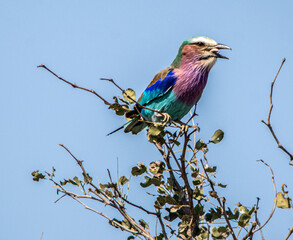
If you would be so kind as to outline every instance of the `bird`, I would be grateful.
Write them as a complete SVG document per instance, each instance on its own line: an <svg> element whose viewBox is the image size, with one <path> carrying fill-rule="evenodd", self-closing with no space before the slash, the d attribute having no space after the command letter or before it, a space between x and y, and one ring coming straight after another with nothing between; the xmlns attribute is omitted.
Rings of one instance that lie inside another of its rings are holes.
<svg viewBox="0 0 293 240"><path fill-rule="evenodd" d="M153 79L143 92L133 110L126 113L126 117L129 121L121 127L109 134L109 135L123 128L125 133L131 132L135 135L148 126L147 122L154 122L152 123L171 121L179 121L190 111L192 107L196 105L200 98L207 83L209 72L216 62L218 58L229 59L218 52L223 49L232 50L226 45L218 43L213 39L203 36L189 38L183 41L174 60L170 66L157 73Z"/></svg>

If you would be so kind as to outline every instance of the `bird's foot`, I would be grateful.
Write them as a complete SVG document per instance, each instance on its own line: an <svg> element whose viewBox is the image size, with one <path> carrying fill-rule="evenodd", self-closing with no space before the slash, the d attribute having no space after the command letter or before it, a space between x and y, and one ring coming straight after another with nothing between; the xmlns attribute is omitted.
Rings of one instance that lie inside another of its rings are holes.
<svg viewBox="0 0 293 240"><path fill-rule="evenodd" d="M185 133L186 132L187 134L189 127L189 126L185 124L182 124L180 130L181 132Z"/></svg>
<svg viewBox="0 0 293 240"><path fill-rule="evenodd" d="M163 127L164 127L169 123L170 123L172 119L171 120L171 116L167 113L161 113L163 117L162 122Z"/></svg>

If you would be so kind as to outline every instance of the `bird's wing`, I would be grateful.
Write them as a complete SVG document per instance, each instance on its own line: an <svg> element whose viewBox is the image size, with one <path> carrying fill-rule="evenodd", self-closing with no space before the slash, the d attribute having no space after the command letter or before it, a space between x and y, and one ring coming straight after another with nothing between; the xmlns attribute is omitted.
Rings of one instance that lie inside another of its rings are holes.
<svg viewBox="0 0 293 240"><path fill-rule="evenodd" d="M156 74L154 78L145 90L141 96L138 101L141 105L145 105L157 98L162 96L170 90L173 86L177 80L177 77L174 75L173 68L169 67L164 69L157 74Z"/></svg>

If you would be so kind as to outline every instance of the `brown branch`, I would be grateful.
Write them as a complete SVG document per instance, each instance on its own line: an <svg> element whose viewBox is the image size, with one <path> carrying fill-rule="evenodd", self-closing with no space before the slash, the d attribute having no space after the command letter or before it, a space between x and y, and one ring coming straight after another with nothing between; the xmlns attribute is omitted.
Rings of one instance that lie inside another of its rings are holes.
<svg viewBox="0 0 293 240"><path fill-rule="evenodd" d="M174 175L173 170L170 163L170 156L168 151L168 154L165 154L160 145L161 144L156 143L153 145L155 145L161 154L167 165L168 169L170 169L169 174L170 174L170 178L171 178L175 185L176 190L179 192L183 191L182 190L181 186L180 185L176 179Z"/></svg>
<svg viewBox="0 0 293 240"><path fill-rule="evenodd" d="M245 240L249 238L252 239L254 232L253 231L257 225L257 222L255 221L253 221L250 229L247 234L246 234L242 240Z"/></svg>
<svg viewBox="0 0 293 240"><path fill-rule="evenodd" d="M138 232L132 231L133 230L126 228L128 227L125 227L116 221L112 219L106 215L101 212L98 211L92 208L91 208L77 198L71 195L68 195L72 198L85 207L86 209L98 214L109 220L110 223L115 223L115 225L117 225L122 229L133 234L137 234L140 232L136 231Z"/></svg>
<svg viewBox="0 0 293 240"><path fill-rule="evenodd" d="M105 194L98 189L92 182L83 166L82 161L78 160L71 152L71 151L62 144L58 144L62 147L71 155L78 164L82 170L85 177L88 183L98 191L112 203L112 207L116 208L124 218L126 218L130 224L134 227L137 232L134 233L139 234L143 236L147 239L152 240L156 240L150 235L151 234L142 227L131 217L129 215L125 210L125 208L119 203L112 198L110 198ZM71 195L70 196L79 202L83 205L86 205L83 203L78 199ZM111 176L110 179L112 181ZM116 221L115 224L117 224Z"/></svg>
<svg viewBox="0 0 293 240"><path fill-rule="evenodd" d="M160 114L163 115L163 113L161 111L154 109L149 108L143 105L142 105L130 96L128 95L126 91L119 86L112 78L100 78L100 80L108 81L115 85L119 90L135 103L141 108L149 110Z"/></svg>
<svg viewBox="0 0 293 240"><path fill-rule="evenodd" d="M185 165L185 156L187 148L188 142L189 142L189 138L186 131L184 133L184 143L181 156L180 158L181 164L180 171L181 169L181 176L184 182L185 186L187 190L189 203L190 213L191 217L190 226L189 226L191 229L198 228L198 226L199 216L194 212L193 207L194 209L193 202L193 191L191 188L187 177Z"/></svg>
<svg viewBox="0 0 293 240"><path fill-rule="evenodd" d="M273 129L271 125L271 116L273 108L273 99L272 101L274 85L277 78L281 69L282 69L284 62L285 64L286 59L284 57L282 61L282 62L276 74L274 79L271 83L270 98L270 107L267 119L267 121L261 120L261 122L265 124L269 129L279 148L289 156L290 160L289 164L293 166L293 156L280 142Z"/></svg>
<svg viewBox="0 0 293 240"><path fill-rule="evenodd" d="M160 223L163 234L165 239L168 240L169 239L166 232L164 223L163 222L161 215L160 209L159 208L157 217Z"/></svg>
<svg viewBox="0 0 293 240"><path fill-rule="evenodd" d="M255 221L256 221L258 226L260 227L261 225L259 220L258 217L259 203L260 199L261 198L257 197L257 201L255 211ZM262 229L260 229L261 237L262 240L264 240L264 238L263 234Z"/></svg>
<svg viewBox="0 0 293 240"><path fill-rule="evenodd" d="M268 218L264 224L257 229L253 230L253 233L255 233L260 230L269 222L273 215L275 211L277 202L277 190L276 188L274 174L272 168L267 163L262 160L257 160L259 161L266 165L270 170L271 172L272 177L272 181L274 189L275 195L275 199L274 206Z"/></svg>
<svg viewBox="0 0 293 240"><path fill-rule="evenodd" d="M293 226L291 229L290 227L288 234L285 239L286 240L288 240L289 239L293 232Z"/></svg>
<svg viewBox="0 0 293 240"><path fill-rule="evenodd" d="M237 240L237 237L236 237L234 232L227 215L225 208L226 199L223 196L222 201L216 194L216 197L215 197L219 204L223 215L228 226L230 230L232 236L234 240ZM210 179L205 169L204 164L202 160L200 160L201 164L202 164L203 170L210 185L213 191L216 192L214 186L214 184Z"/></svg>
<svg viewBox="0 0 293 240"><path fill-rule="evenodd" d="M92 89L85 88L77 85L74 83L72 83L66 80L59 76L51 70L44 65L42 64L36 67L41 68L43 68L49 72L62 81L70 85L74 88L76 88L89 92L93 94L99 98L103 101L105 105L111 105L111 103L106 100Z"/></svg>
<svg viewBox="0 0 293 240"><path fill-rule="evenodd" d="M118 194L119 198L120 198L125 202L132 206L141 210L150 215L154 215L158 217L158 213L153 212L149 211L144 208L143 207L131 202L122 196L120 192L116 187L114 184L113 185L114 191ZM107 169L109 177L111 182L113 183L109 169Z"/></svg>

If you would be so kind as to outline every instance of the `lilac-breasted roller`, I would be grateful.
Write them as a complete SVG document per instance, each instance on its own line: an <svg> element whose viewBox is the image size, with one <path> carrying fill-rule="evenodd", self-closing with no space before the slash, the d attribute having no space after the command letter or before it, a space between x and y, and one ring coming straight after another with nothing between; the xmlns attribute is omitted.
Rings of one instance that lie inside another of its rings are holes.
<svg viewBox="0 0 293 240"><path fill-rule="evenodd" d="M229 59L219 53L219 49L231 49L231 48L223 44L218 43L212 39L202 36L200 37L193 37L185 40L180 47L177 55L171 65L158 73L147 87L141 96L138 101L141 106L137 105L133 111L127 113L126 118L136 113L144 120L135 118L124 125L125 132L131 132L135 135L148 125L142 120L156 122L162 121L162 115L156 112L140 107L144 106L151 109L155 109L165 114L173 120L181 120L199 100L206 85L209 73L218 58Z"/></svg>

